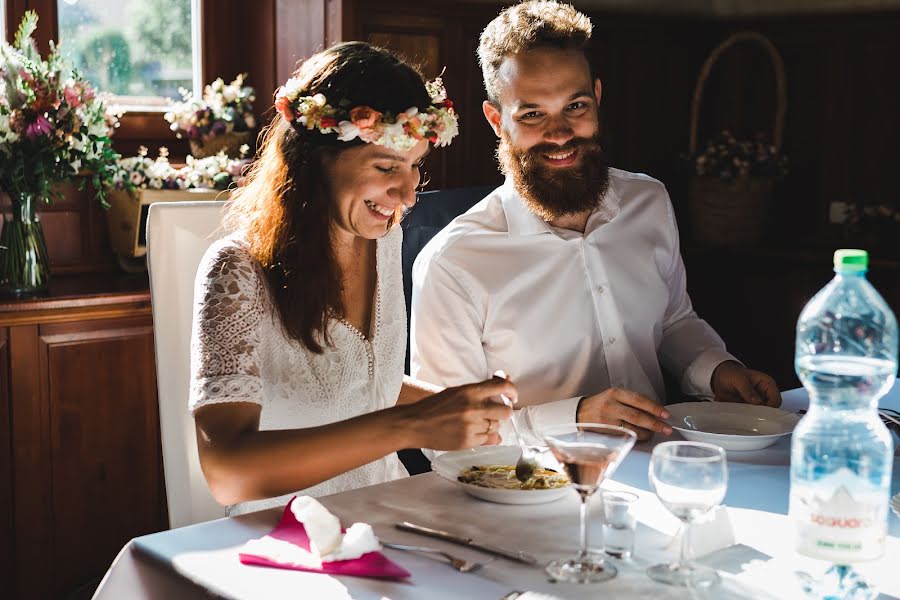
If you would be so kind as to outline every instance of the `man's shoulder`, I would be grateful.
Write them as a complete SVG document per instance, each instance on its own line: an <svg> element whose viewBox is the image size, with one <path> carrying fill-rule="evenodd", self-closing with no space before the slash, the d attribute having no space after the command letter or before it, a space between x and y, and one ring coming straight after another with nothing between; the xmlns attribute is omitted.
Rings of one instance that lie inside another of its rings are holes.
<svg viewBox="0 0 900 600"><path fill-rule="evenodd" d="M499 236L508 236L508 226L502 205L501 187L494 190L464 213L456 217L430 240L421 252L417 262L438 260L450 258L457 253L489 244Z"/></svg>
<svg viewBox="0 0 900 600"><path fill-rule="evenodd" d="M625 197L628 192L633 193L637 192L666 193L665 185L659 180L649 175L642 173L626 171L618 168L610 167L609 172L610 185L615 187L619 192L626 192L626 194L619 194Z"/></svg>

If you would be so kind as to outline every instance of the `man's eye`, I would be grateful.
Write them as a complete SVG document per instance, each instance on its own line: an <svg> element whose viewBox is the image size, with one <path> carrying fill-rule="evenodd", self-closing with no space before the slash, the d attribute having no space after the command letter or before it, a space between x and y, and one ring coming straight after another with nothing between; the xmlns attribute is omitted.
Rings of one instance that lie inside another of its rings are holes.
<svg viewBox="0 0 900 600"><path fill-rule="evenodd" d="M393 167L384 167L376 166L376 169L381 172L387 174L394 172L395 168Z"/></svg>
<svg viewBox="0 0 900 600"><path fill-rule="evenodd" d="M577 101L569 105L569 109L573 111L575 111L583 109L587 106L587 103L583 101Z"/></svg>
<svg viewBox="0 0 900 600"><path fill-rule="evenodd" d="M519 116L520 120L533 120L539 118L541 115L541 113L534 111L530 111Z"/></svg>

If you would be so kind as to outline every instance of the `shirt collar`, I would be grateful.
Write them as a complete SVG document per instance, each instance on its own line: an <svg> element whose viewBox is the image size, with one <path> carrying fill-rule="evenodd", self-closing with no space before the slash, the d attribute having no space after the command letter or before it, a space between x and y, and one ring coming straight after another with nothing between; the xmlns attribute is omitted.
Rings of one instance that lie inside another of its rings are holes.
<svg viewBox="0 0 900 600"><path fill-rule="evenodd" d="M507 177L500 189L500 198L507 222L508 232L511 237L520 237L545 233L555 233L555 228L550 225L529 210L516 190L511 177ZM620 198L615 188L612 178L610 178L609 186L603 203L594 210L588 219L584 235L585 237L602 226L614 220L619 213Z"/></svg>

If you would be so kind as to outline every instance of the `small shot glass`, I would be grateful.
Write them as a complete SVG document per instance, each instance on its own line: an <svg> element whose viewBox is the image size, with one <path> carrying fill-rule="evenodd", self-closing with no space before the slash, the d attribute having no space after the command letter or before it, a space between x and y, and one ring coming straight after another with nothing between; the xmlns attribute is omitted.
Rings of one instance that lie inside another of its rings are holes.
<svg viewBox="0 0 900 600"><path fill-rule="evenodd" d="M632 556L634 549L636 525L636 520L634 508L639 496L630 492L618 491L603 491L602 498L604 520L602 529L603 533L603 551L610 556L617 558L628 558Z"/></svg>

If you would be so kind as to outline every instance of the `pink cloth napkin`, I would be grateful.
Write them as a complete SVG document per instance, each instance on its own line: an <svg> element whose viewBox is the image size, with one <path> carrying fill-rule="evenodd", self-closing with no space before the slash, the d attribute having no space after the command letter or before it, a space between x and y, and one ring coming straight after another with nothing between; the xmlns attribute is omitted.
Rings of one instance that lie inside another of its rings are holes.
<svg viewBox="0 0 900 600"><path fill-rule="evenodd" d="M337 575L346 575L394 579L402 579L412 576L407 570L390 560L379 552L369 552L355 559L326 562L322 562L321 568L282 562L267 556L246 553L242 551L238 554L241 564L273 567ZM269 537L291 543L307 551L310 549L310 542L303 524L297 521L291 509L292 499L287 505L280 521L269 535Z"/></svg>

